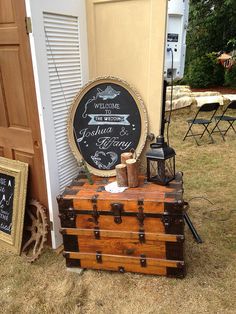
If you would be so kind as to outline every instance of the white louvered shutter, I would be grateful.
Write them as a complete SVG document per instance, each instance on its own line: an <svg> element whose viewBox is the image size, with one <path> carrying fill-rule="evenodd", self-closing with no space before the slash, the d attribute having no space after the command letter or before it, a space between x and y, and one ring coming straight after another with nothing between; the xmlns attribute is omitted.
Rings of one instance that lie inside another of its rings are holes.
<svg viewBox="0 0 236 314"><path fill-rule="evenodd" d="M79 25L78 18L76 17L43 12L43 19L47 52L47 57L49 72L50 89L55 137L57 161L60 192L69 184L71 180L78 173L78 165L69 147L67 136L67 127L68 111L73 99L82 85L82 70L80 50Z"/></svg>

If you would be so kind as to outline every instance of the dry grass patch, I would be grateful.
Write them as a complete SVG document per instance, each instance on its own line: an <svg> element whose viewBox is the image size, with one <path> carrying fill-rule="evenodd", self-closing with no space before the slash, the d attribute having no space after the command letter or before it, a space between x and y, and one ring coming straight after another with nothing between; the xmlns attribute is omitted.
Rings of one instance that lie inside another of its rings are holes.
<svg viewBox="0 0 236 314"><path fill-rule="evenodd" d="M174 113L171 126L171 146L175 148L177 155L177 169L184 172L185 199L190 201L189 215L205 243L198 245L193 239L186 225L186 260L188 265L187 276L184 280L169 279L164 277L139 275L127 273L123 275L117 273L94 271L89 270L80 275L66 271L64 259L50 250L46 251L36 263L32 265L27 264L22 258L0 253L0 278L1 282L0 299L1 313L68 313L95 314L104 313L121 314L143 313L148 314L203 313L236 314L236 300L235 296L236 286L236 230L235 226L236 218L236 182L235 178L236 170L235 158L236 154L236 135L230 132L227 138L224 143L219 135L214 136L216 140L216 144L208 144L207 137L203 139L203 145L197 147L192 138L181 141L187 128L186 119L191 116L188 108L178 113Z"/></svg>

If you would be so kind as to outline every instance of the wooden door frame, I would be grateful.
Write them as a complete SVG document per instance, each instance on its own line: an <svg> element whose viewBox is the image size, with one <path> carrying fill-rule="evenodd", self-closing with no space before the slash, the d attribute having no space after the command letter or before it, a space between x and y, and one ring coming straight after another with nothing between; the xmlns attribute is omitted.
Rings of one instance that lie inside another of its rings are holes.
<svg viewBox="0 0 236 314"><path fill-rule="evenodd" d="M2 77L3 97L3 106L5 106L6 116L6 123L1 125L1 145L3 148L2 155L7 158L23 161L30 164L27 195L28 199L32 198L36 199L48 209L48 203L45 174L41 135L35 90L33 70L29 40L27 33L25 24L26 10L24 0L13 0L3 2L3 14L10 14L11 18L5 21L4 18L1 22L1 44L2 51L7 50L16 51L17 68L13 68L13 70L9 71L10 66L13 62L12 56L8 56L10 62L7 63L1 58L4 76ZM13 95L14 101L7 99L7 95ZM18 95L22 96L20 100L16 99ZM16 112L15 116L11 114Z"/></svg>
<svg viewBox="0 0 236 314"><path fill-rule="evenodd" d="M37 199L45 206L47 213L48 223L50 223L48 208L48 195L46 183L46 175L44 163L43 144L41 133L40 117L38 109L34 77L33 66L29 38L27 34L26 25L24 30L22 30L26 35L24 39L25 48L24 51L25 58L22 58L22 62L26 63L24 66L28 69L27 82L24 82L26 88L30 89L32 99L28 100L32 105L28 106L27 109L29 113L30 118L34 117L34 121L31 121L30 126L32 133L33 142L35 154L38 154L41 161L40 166L41 177L44 182L44 192L40 199ZM21 11L17 12L16 16L20 19L26 18L26 9L25 5L21 7ZM48 233L48 242L51 246L51 235L52 234ZM19 25L23 28L23 23L19 21Z"/></svg>
<svg viewBox="0 0 236 314"><path fill-rule="evenodd" d="M62 237L59 231L60 221L58 215L58 209L56 197L59 193L59 188L58 167L56 161L57 157L56 152L55 137L53 125L53 118L52 107L45 108L43 104L51 104L51 98L49 86L49 76L47 72L47 64L43 64L39 65L45 70L45 76L43 82L39 74L38 63L38 58L36 50L37 44L33 34L29 34L29 38L31 50L31 59L32 59L36 93L39 115L41 133L44 156L44 163L46 178L46 183L48 194L48 204L50 221L52 229L51 231L52 243L52 248L57 248L62 242ZM87 82L89 78L88 68L88 56L87 47L82 47L82 63L85 69L84 70L83 83ZM80 44L86 40L87 36L85 25L86 19L86 14L85 16L85 21L80 22L80 27L82 26L80 41ZM32 0L25 0L27 16L32 17L30 1ZM62 10L67 11L68 4L64 1L60 3ZM56 13L53 3L47 5L50 7L51 11ZM85 12L85 0L79 0L83 3ZM42 89L47 92L42 97ZM42 34L40 35L43 37L46 35Z"/></svg>

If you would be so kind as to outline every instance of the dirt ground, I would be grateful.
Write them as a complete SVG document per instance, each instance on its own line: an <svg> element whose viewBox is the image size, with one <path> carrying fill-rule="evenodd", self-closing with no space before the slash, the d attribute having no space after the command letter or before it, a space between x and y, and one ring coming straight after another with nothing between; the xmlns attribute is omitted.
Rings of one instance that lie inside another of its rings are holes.
<svg viewBox="0 0 236 314"><path fill-rule="evenodd" d="M201 146L197 147L193 139L181 140L187 128L186 118L194 116L189 107L172 115L172 121L170 131L170 144L176 151L177 169L184 172L185 199L190 202L189 216L203 239L204 244L197 244L186 225L185 255L187 266L187 276L184 280L155 276L149 276L128 273L122 274L103 271L86 270L80 275L66 270L64 258L48 248L35 264L29 264L21 257L0 252L0 303L1 313L61 313L102 314L134 314L138 313L153 314L196 314L200 313L219 314L236 314L236 227L236 182L235 178L236 170L235 158L236 154L236 134L230 132L225 143L216 133L214 144L209 144L208 138L204 136Z"/></svg>

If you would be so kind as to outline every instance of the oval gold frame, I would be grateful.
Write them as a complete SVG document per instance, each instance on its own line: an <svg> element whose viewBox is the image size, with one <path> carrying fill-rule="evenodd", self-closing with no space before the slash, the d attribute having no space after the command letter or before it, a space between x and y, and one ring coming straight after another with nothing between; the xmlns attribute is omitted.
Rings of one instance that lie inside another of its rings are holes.
<svg viewBox="0 0 236 314"><path fill-rule="evenodd" d="M127 82L119 78L111 76L106 77L98 77L94 80L90 81L80 89L78 93L72 102L68 117L67 126L68 139L70 147L77 161L82 161L83 157L79 151L77 146L74 140L73 127L73 123L76 110L81 100L88 91L96 86L96 85L104 83L113 83L119 85L127 90L132 96L138 108L140 114L141 120L141 134L138 145L135 151L138 159L145 145L148 129L148 120L147 111L145 107L144 103L140 96L134 88L130 86ZM88 169L92 174L100 176L105 177L115 176L115 169L111 170L100 170L89 165L85 160Z"/></svg>

